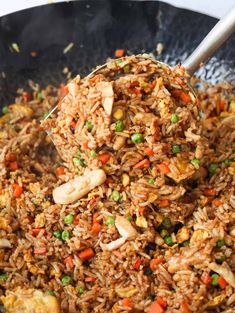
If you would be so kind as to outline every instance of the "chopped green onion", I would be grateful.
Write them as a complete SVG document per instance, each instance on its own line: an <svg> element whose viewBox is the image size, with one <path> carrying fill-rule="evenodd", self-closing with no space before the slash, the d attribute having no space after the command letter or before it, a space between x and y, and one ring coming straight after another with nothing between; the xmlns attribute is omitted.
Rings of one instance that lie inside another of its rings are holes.
<svg viewBox="0 0 235 313"><path fill-rule="evenodd" d="M165 217L162 222L162 225L166 228L170 228L172 223L171 224L171 219L169 217Z"/></svg>
<svg viewBox="0 0 235 313"><path fill-rule="evenodd" d="M172 124L173 123L177 123L179 119L177 115L176 114L172 114L171 119Z"/></svg>
<svg viewBox="0 0 235 313"><path fill-rule="evenodd" d="M181 148L180 145L176 144L175 143L172 147L172 153L176 154L181 152Z"/></svg>
<svg viewBox="0 0 235 313"><path fill-rule="evenodd" d="M54 237L59 238L57 239L61 239L62 234L61 231L58 230L53 232Z"/></svg>
<svg viewBox="0 0 235 313"><path fill-rule="evenodd" d="M64 230L61 235L62 240L64 240L64 241L70 237L70 235L69 231L65 230Z"/></svg>
<svg viewBox="0 0 235 313"><path fill-rule="evenodd" d="M123 59L121 58L119 59L117 59L115 60L116 64L119 64L123 62Z"/></svg>
<svg viewBox="0 0 235 313"><path fill-rule="evenodd" d="M49 114L49 112L45 112L43 115L43 119L46 119Z"/></svg>
<svg viewBox="0 0 235 313"><path fill-rule="evenodd" d="M7 273L3 273L1 274L0 275L0 281L6 281L8 278L9 277Z"/></svg>
<svg viewBox="0 0 235 313"><path fill-rule="evenodd" d="M105 225L114 225L115 223L115 219L111 217L107 219L105 223L107 224Z"/></svg>
<svg viewBox="0 0 235 313"><path fill-rule="evenodd" d="M81 158L81 152L79 151L78 150L75 156L75 157L80 158Z"/></svg>
<svg viewBox="0 0 235 313"><path fill-rule="evenodd" d="M64 217L64 222L69 225L73 223L74 218L72 214L69 214Z"/></svg>
<svg viewBox="0 0 235 313"><path fill-rule="evenodd" d="M169 235L169 234L168 230L164 229L162 229L160 233L161 237L164 238L164 237Z"/></svg>
<svg viewBox="0 0 235 313"><path fill-rule="evenodd" d="M132 216L128 216L127 219L128 221L132 221L133 219L133 217Z"/></svg>
<svg viewBox="0 0 235 313"><path fill-rule="evenodd" d="M14 52L20 53L20 49L18 44L16 43L12 43L11 46L13 49L14 50L16 51Z"/></svg>
<svg viewBox="0 0 235 313"><path fill-rule="evenodd" d="M115 130L118 132L122 132L123 131L125 126L122 120L118 120L117 122L116 120L115 126Z"/></svg>
<svg viewBox="0 0 235 313"><path fill-rule="evenodd" d="M79 166L84 167L85 165L85 163L83 159L75 158L74 157L73 162L75 166Z"/></svg>
<svg viewBox="0 0 235 313"><path fill-rule="evenodd" d="M218 281L219 275L215 273L211 275L212 280L211 285L214 286L218 286L219 285Z"/></svg>
<svg viewBox="0 0 235 313"><path fill-rule="evenodd" d="M123 69L124 70L124 74L125 72L126 74L130 72L130 65L128 64L126 65L125 65Z"/></svg>
<svg viewBox="0 0 235 313"><path fill-rule="evenodd" d="M48 290L47 293L48 295L55 296L55 294L53 290Z"/></svg>
<svg viewBox="0 0 235 313"><path fill-rule="evenodd" d="M222 248L225 244L225 243L224 239L221 239L217 241L216 246L218 248Z"/></svg>
<svg viewBox="0 0 235 313"><path fill-rule="evenodd" d="M200 164L200 160L198 159L194 159L190 161L191 164L195 166L199 166Z"/></svg>
<svg viewBox="0 0 235 313"><path fill-rule="evenodd" d="M87 119L86 124L86 126L89 132L92 131L93 127L93 124L89 121Z"/></svg>
<svg viewBox="0 0 235 313"><path fill-rule="evenodd" d="M184 247L185 247L189 246L190 242L190 240L186 240L184 241L180 244Z"/></svg>
<svg viewBox="0 0 235 313"><path fill-rule="evenodd" d="M39 100L43 100L44 99L41 91L40 90L37 94L37 99Z"/></svg>
<svg viewBox="0 0 235 313"><path fill-rule="evenodd" d="M172 246L176 243L174 243L172 238L169 234L169 236L165 236L164 238L164 242L169 246Z"/></svg>
<svg viewBox="0 0 235 313"><path fill-rule="evenodd" d="M90 155L92 158L96 158L97 154L95 151L96 150L91 150Z"/></svg>
<svg viewBox="0 0 235 313"><path fill-rule="evenodd" d="M78 287L78 292L79 294L83 294L85 290L85 288L80 287L79 289Z"/></svg>
<svg viewBox="0 0 235 313"><path fill-rule="evenodd" d="M111 197L112 197L114 201L118 202L120 199L120 194L117 190L113 190L112 195L111 193Z"/></svg>
<svg viewBox="0 0 235 313"><path fill-rule="evenodd" d="M2 112L3 114L7 114L9 111L8 106L5 106L2 108Z"/></svg>
<svg viewBox="0 0 235 313"><path fill-rule="evenodd" d="M228 159L226 159L222 162L226 165L229 165L230 164L230 160Z"/></svg>
<svg viewBox="0 0 235 313"><path fill-rule="evenodd" d="M148 276L152 275L153 271L148 267L144 270L144 275Z"/></svg>
<svg viewBox="0 0 235 313"><path fill-rule="evenodd" d="M148 181L149 184L154 184L155 183L155 179L154 178L150 178Z"/></svg>
<svg viewBox="0 0 235 313"><path fill-rule="evenodd" d="M134 144L138 144L142 142L143 142L144 138L143 134L139 133L136 133L131 136L131 140Z"/></svg>
<svg viewBox="0 0 235 313"><path fill-rule="evenodd" d="M218 257L217 256L216 261L217 263L222 264L226 259L227 258L223 255Z"/></svg>
<svg viewBox="0 0 235 313"><path fill-rule="evenodd" d="M210 164L208 169L211 174L215 174L215 173L218 168L218 164L214 163L212 163Z"/></svg>
<svg viewBox="0 0 235 313"><path fill-rule="evenodd" d="M61 281L63 285L67 285L72 283L72 278L70 276L66 275L62 277Z"/></svg>

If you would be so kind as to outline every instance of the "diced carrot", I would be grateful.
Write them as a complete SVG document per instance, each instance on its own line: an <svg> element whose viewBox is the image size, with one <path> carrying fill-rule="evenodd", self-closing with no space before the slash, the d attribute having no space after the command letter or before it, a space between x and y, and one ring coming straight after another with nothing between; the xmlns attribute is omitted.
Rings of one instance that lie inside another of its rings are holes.
<svg viewBox="0 0 235 313"><path fill-rule="evenodd" d="M104 166L106 163L107 163L110 158L110 155L108 153L104 153L98 156L98 160L100 160Z"/></svg>
<svg viewBox="0 0 235 313"><path fill-rule="evenodd" d="M217 207L220 207L218 206L222 205L222 203L219 199L215 199L211 202Z"/></svg>
<svg viewBox="0 0 235 313"><path fill-rule="evenodd" d="M36 57L38 56L38 52L37 51L34 51L30 52L31 57L35 58Z"/></svg>
<svg viewBox="0 0 235 313"><path fill-rule="evenodd" d="M47 248L45 247L37 247L39 248L34 248L34 253L38 255L45 254L47 252Z"/></svg>
<svg viewBox="0 0 235 313"><path fill-rule="evenodd" d="M89 149L88 142L89 141L87 141L83 143L83 148L84 150L88 150Z"/></svg>
<svg viewBox="0 0 235 313"><path fill-rule="evenodd" d="M16 198L20 197L20 196L23 192L23 188L17 184L15 184L17 183L13 184L13 197Z"/></svg>
<svg viewBox="0 0 235 313"><path fill-rule="evenodd" d="M89 276L85 278L85 282L95 282L96 280L96 278L94 277Z"/></svg>
<svg viewBox="0 0 235 313"><path fill-rule="evenodd" d="M139 213L144 213L145 209L145 207L139 207L138 210Z"/></svg>
<svg viewBox="0 0 235 313"><path fill-rule="evenodd" d="M123 57L124 53L124 49L116 49L115 53L115 57L117 57L118 58Z"/></svg>
<svg viewBox="0 0 235 313"><path fill-rule="evenodd" d="M6 161L11 162L16 161L16 155L14 153L10 152L8 153L7 153L6 157Z"/></svg>
<svg viewBox="0 0 235 313"><path fill-rule="evenodd" d="M140 257L137 257L137 258L136 262L132 265L133 269L138 270L139 270L141 264L141 260Z"/></svg>
<svg viewBox="0 0 235 313"><path fill-rule="evenodd" d="M95 256L95 253L92 248L86 248L86 249L79 253L78 256L83 260L81 261L85 261Z"/></svg>
<svg viewBox="0 0 235 313"><path fill-rule="evenodd" d="M65 173L65 168L63 167L58 167L56 170L56 175L59 176L66 174Z"/></svg>
<svg viewBox="0 0 235 313"><path fill-rule="evenodd" d="M32 235L36 237L39 233L45 233L45 229L43 228L36 228L32 229Z"/></svg>
<svg viewBox="0 0 235 313"><path fill-rule="evenodd" d="M23 92L22 94L22 98L24 102L27 102L31 100L31 94L27 92Z"/></svg>
<svg viewBox="0 0 235 313"><path fill-rule="evenodd" d="M74 266L73 256L71 255L69 256L68 257L64 259L64 263L67 267L71 268L75 267Z"/></svg>
<svg viewBox="0 0 235 313"><path fill-rule="evenodd" d="M98 219L97 219L99 215L98 211L97 213L96 211L93 215L93 223L95 223L95 222L99 223Z"/></svg>
<svg viewBox="0 0 235 313"><path fill-rule="evenodd" d="M152 84L153 89L156 85L156 80L153 80L152 83Z"/></svg>
<svg viewBox="0 0 235 313"><path fill-rule="evenodd" d="M132 303L130 299L128 298L124 298L123 301L123 305L127 307L131 307L132 305Z"/></svg>
<svg viewBox="0 0 235 313"><path fill-rule="evenodd" d="M182 312L185 313L190 313L191 312L188 304L187 300L183 300L181 303Z"/></svg>
<svg viewBox="0 0 235 313"><path fill-rule="evenodd" d="M75 225L78 225L79 223L79 218L80 217L76 216L73 221L74 226Z"/></svg>
<svg viewBox="0 0 235 313"><path fill-rule="evenodd" d="M211 284L212 280L212 279L208 272L204 271L201 276L201 279L203 283L207 286L209 286Z"/></svg>
<svg viewBox="0 0 235 313"><path fill-rule="evenodd" d="M157 302L164 310L167 306L167 302L160 296L158 296L156 302L157 300Z"/></svg>
<svg viewBox="0 0 235 313"><path fill-rule="evenodd" d="M164 313L165 311L157 301L154 301L150 306L148 310L148 313Z"/></svg>
<svg viewBox="0 0 235 313"><path fill-rule="evenodd" d="M153 259L150 261L150 268L153 272L154 271L158 268L158 266L164 262L163 256L162 258L160 255L160 257Z"/></svg>
<svg viewBox="0 0 235 313"><path fill-rule="evenodd" d="M167 174L170 172L170 169L168 165L164 163L159 164L157 165L158 169L162 172L160 173Z"/></svg>
<svg viewBox="0 0 235 313"><path fill-rule="evenodd" d="M92 234L97 235L98 235L101 230L101 224L97 222L96 222L94 223L93 224L91 230Z"/></svg>
<svg viewBox="0 0 235 313"><path fill-rule="evenodd" d="M134 169L142 169L150 166L150 161L148 159L144 159L142 160L133 166Z"/></svg>
<svg viewBox="0 0 235 313"><path fill-rule="evenodd" d="M177 89L175 89L172 92L171 91L172 95L176 97L186 104L190 103L192 101L190 95L185 92L181 90Z"/></svg>
<svg viewBox="0 0 235 313"><path fill-rule="evenodd" d="M225 100L221 99L223 100L220 100L219 105L220 110L223 111L225 108Z"/></svg>
<svg viewBox="0 0 235 313"><path fill-rule="evenodd" d="M67 85L62 84L61 83L60 88L61 97L63 97L68 94L69 90Z"/></svg>
<svg viewBox="0 0 235 313"><path fill-rule="evenodd" d="M165 208L169 206L170 205L170 201L167 199L163 199L159 201L159 205L161 208Z"/></svg>
<svg viewBox="0 0 235 313"><path fill-rule="evenodd" d="M18 165L17 161L13 161L15 162L10 162L9 165L10 170L12 171L16 171L18 169Z"/></svg>
<svg viewBox="0 0 235 313"><path fill-rule="evenodd" d="M215 191L215 190L211 188L208 188L204 190L204 194L207 196L214 196L216 192Z"/></svg>
<svg viewBox="0 0 235 313"><path fill-rule="evenodd" d="M226 280L222 277L224 276L219 276L217 281L218 281L219 286L223 289L225 289L228 284Z"/></svg>
<svg viewBox="0 0 235 313"><path fill-rule="evenodd" d="M154 154L153 148L152 150L150 147L146 147L144 150L145 154L149 156L153 156Z"/></svg>

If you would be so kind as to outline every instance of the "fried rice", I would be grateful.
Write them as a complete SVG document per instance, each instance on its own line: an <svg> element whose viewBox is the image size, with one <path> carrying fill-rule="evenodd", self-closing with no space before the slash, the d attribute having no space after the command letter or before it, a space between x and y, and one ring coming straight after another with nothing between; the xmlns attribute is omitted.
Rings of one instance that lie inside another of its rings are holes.
<svg viewBox="0 0 235 313"><path fill-rule="evenodd" d="M4 107L4 114L0 119L0 166L1 179L0 208L0 270L1 300L6 312L106 312L132 312L165 313L216 312L233 313L235 306L235 201L234 186L235 164L235 98L234 87L227 83L213 86L194 78L191 83L197 90L197 98L188 84L185 71L179 65L172 69L150 60L129 57L109 62L107 67L93 75L82 79L78 76L67 85L60 88L49 86L43 90L31 82L32 93L20 90L14 104ZM57 112L41 124L44 115L58 104Z"/></svg>

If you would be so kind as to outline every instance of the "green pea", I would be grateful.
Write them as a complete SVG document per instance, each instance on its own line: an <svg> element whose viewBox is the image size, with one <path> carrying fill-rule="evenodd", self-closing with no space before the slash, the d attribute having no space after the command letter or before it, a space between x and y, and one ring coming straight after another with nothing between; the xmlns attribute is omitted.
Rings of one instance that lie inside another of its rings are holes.
<svg viewBox="0 0 235 313"><path fill-rule="evenodd" d="M230 160L229 159L225 159L223 162L226 166L230 164Z"/></svg>
<svg viewBox="0 0 235 313"><path fill-rule="evenodd" d="M9 111L8 106L5 106L2 108L2 112L3 114L7 114Z"/></svg>
<svg viewBox="0 0 235 313"><path fill-rule="evenodd" d="M125 126L123 121L121 120L117 120L115 124L115 130L118 132L122 132L123 131Z"/></svg>
<svg viewBox="0 0 235 313"><path fill-rule="evenodd" d="M0 275L0 281L6 281L8 278L9 277L7 273L3 273L1 274Z"/></svg>
<svg viewBox="0 0 235 313"><path fill-rule="evenodd" d="M169 234L169 236L165 236L164 238L164 242L169 246L172 246L176 243L174 243L172 238Z"/></svg>
<svg viewBox="0 0 235 313"><path fill-rule="evenodd" d="M186 240L180 244L184 247L185 247L189 246L190 242L190 240Z"/></svg>
<svg viewBox="0 0 235 313"><path fill-rule="evenodd" d="M55 294L53 290L48 290L47 293L48 295L55 296Z"/></svg>
<svg viewBox="0 0 235 313"><path fill-rule="evenodd" d="M78 287L78 292L79 294L83 294L85 290L85 288L80 287L79 289Z"/></svg>
<svg viewBox="0 0 235 313"><path fill-rule="evenodd" d="M84 167L85 165L85 163L83 159L75 158L74 157L73 162L75 166L80 166Z"/></svg>
<svg viewBox="0 0 235 313"><path fill-rule="evenodd" d="M172 114L171 119L172 124L173 123L177 123L179 119L177 115L176 114Z"/></svg>
<svg viewBox="0 0 235 313"><path fill-rule="evenodd" d="M132 221L133 219L133 217L132 216L128 216L127 219L128 221Z"/></svg>
<svg viewBox="0 0 235 313"><path fill-rule="evenodd" d="M120 193L116 190L112 191L112 192L111 196L114 201L118 202L120 199Z"/></svg>
<svg viewBox="0 0 235 313"><path fill-rule="evenodd" d="M118 64L122 63L123 59L121 58L115 60L116 64Z"/></svg>
<svg viewBox="0 0 235 313"><path fill-rule="evenodd" d="M69 214L64 217L64 222L69 225L73 223L74 218L72 214Z"/></svg>
<svg viewBox="0 0 235 313"><path fill-rule="evenodd" d="M61 281L63 285L67 285L72 283L72 278L70 276L66 275L62 277Z"/></svg>
<svg viewBox="0 0 235 313"><path fill-rule="evenodd" d="M69 231L65 230L64 230L61 235L62 240L64 240L64 241L70 237L70 235Z"/></svg>
<svg viewBox="0 0 235 313"><path fill-rule="evenodd" d="M144 270L144 275L148 276L152 275L153 271L148 267Z"/></svg>
<svg viewBox="0 0 235 313"><path fill-rule="evenodd" d="M176 144L172 145L172 153L176 154L181 152L181 148L180 145Z"/></svg>
<svg viewBox="0 0 235 313"><path fill-rule="evenodd" d="M195 166L199 166L200 164L200 160L198 159L194 159L190 161L191 164Z"/></svg>
<svg viewBox="0 0 235 313"><path fill-rule="evenodd" d="M165 217L162 222L162 225L166 228L170 228L172 224L171 221L172 220L168 217Z"/></svg>
<svg viewBox="0 0 235 313"><path fill-rule="evenodd" d="M218 240L216 244L217 248L222 248L225 244L225 243L224 239L219 239L221 240Z"/></svg>
<svg viewBox="0 0 235 313"><path fill-rule="evenodd" d="M218 168L218 164L214 163L212 163L210 164L208 169L211 174L215 174L215 173Z"/></svg>
<svg viewBox="0 0 235 313"><path fill-rule="evenodd" d="M92 158L96 158L97 154L95 151L96 150L91 150L90 155Z"/></svg>
<svg viewBox="0 0 235 313"><path fill-rule="evenodd" d="M107 224L105 225L114 225L115 223L115 219L111 217L107 219L105 223Z"/></svg>
<svg viewBox="0 0 235 313"><path fill-rule="evenodd" d="M59 238L57 239L61 239L62 234L61 231L58 230L53 232L54 237Z"/></svg>
<svg viewBox="0 0 235 313"><path fill-rule="evenodd" d="M219 285L218 281L219 275L215 273L211 275L212 280L211 285L214 286L218 286Z"/></svg>
<svg viewBox="0 0 235 313"><path fill-rule="evenodd" d="M92 125L91 121L86 121L86 126L89 132L91 132L93 128L93 123Z"/></svg>
<svg viewBox="0 0 235 313"><path fill-rule="evenodd" d="M143 134L139 133L134 133L131 137L131 141L135 144L139 144L139 143L143 142L144 138Z"/></svg>
<svg viewBox="0 0 235 313"><path fill-rule="evenodd" d="M154 184L155 183L155 179L154 178L150 178L148 181L149 184Z"/></svg>
<svg viewBox="0 0 235 313"><path fill-rule="evenodd" d="M126 74L130 72L130 65L128 64L126 65L125 65L123 69L124 70L124 74L125 72Z"/></svg>

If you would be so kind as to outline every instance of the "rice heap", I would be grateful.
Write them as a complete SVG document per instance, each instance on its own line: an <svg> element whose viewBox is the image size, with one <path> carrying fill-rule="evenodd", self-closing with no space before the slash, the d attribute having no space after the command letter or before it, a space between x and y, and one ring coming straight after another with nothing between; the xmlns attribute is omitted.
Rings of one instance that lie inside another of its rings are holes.
<svg viewBox="0 0 235 313"><path fill-rule="evenodd" d="M234 185L235 163L235 99L234 88L227 83L216 86L202 85L197 100L186 83L184 70L179 66L173 69L147 60L130 57L108 62L108 68L84 79L77 77L60 91L50 86L41 91L38 86L33 86L32 95L20 91L15 103L3 109L5 114L0 121L1 176L0 215L0 273L1 299L7 312L27 311L30 307L32 312L141 312L156 313L220 312L233 313L235 305L235 204ZM42 124L51 134L46 134L40 125L43 114L57 103L60 97L58 112Z"/></svg>

